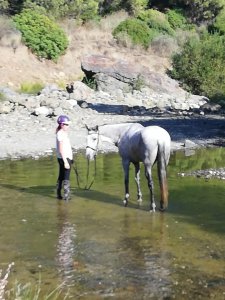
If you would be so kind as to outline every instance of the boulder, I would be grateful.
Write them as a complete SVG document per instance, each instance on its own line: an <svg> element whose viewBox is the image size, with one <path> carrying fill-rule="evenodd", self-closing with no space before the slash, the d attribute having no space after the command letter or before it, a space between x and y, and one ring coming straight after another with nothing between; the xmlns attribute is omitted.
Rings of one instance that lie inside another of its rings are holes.
<svg viewBox="0 0 225 300"><path fill-rule="evenodd" d="M40 102L40 106L46 106L51 108L54 109L60 106L60 102L61 102L59 99L55 98L50 98L50 97L48 98L44 97Z"/></svg>
<svg viewBox="0 0 225 300"><path fill-rule="evenodd" d="M200 108L204 113L219 113L221 109L221 106L219 104L213 103L207 103L203 104Z"/></svg>
<svg viewBox="0 0 225 300"><path fill-rule="evenodd" d="M79 100L84 100L89 99L87 98L93 94L93 90L83 83L79 81L75 81L73 84L74 90L70 97L70 98L78 101Z"/></svg>
<svg viewBox="0 0 225 300"><path fill-rule="evenodd" d="M52 110L45 106L41 106L43 107L38 107L34 110L34 114L38 116L40 115L45 116L47 116L52 113Z"/></svg>
<svg viewBox="0 0 225 300"><path fill-rule="evenodd" d="M11 112L12 108L12 104L8 101L4 101L0 102L0 114L7 114Z"/></svg>
<svg viewBox="0 0 225 300"><path fill-rule="evenodd" d="M128 61L122 60L117 60L117 59L101 55L88 55L83 58L81 62L81 68L85 74L88 80L92 79L96 79L97 89L99 90L108 91L112 91L118 88L127 93L134 90L140 90L146 86L157 92L170 94L172 93L176 93L184 96L185 92L179 86L178 82L172 79L167 75L151 71L143 65L131 65Z"/></svg>

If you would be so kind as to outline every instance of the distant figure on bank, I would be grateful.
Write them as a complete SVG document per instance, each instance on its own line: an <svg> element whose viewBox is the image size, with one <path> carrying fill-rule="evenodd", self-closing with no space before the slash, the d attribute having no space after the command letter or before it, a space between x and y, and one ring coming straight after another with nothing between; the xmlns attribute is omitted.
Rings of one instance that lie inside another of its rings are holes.
<svg viewBox="0 0 225 300"><path fill-rule="evenodd" d="M70 93L71 95L74 91L74 87L73 83L68 84L66 85L66 89L69 94L69 100L70 98Z"/></svg>
<svg viewBox="0 0 225 300"><path fill-rule="evenodd" d="M73 162L73 155L71 146L68 134L68 132L70 121L69 117L65 115L60 115L57 120L58 126L56 130L56 149L59 166L59 174L57 184L57 198L59 199L63 199L67 201L70 199L70 176L71 166ZM62 197L61 191L62 187L63 185L64 192L64 196Z"/></svg>

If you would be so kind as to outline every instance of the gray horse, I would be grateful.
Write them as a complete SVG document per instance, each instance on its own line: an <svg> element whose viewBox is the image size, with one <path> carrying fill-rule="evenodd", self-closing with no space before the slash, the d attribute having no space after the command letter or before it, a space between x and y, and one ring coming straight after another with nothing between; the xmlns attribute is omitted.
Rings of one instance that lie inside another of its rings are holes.
<svg viewBox="0 0 225 300"><path fill-rule="evenodd" d="M88 131L86 153L87 160L93 160L97 154L99 143L103 141L109 142L114 144L118 147L120 156L121 156L125 177L125 192L124 205L127 206L129 197L129 167L130 163L133 163L135 168L135 179L137 186L137 191L138 201L142 202L142 195L140 187L140 162L143 162L145 169L145 173L150 191L150 211L155 212L154 186L152 176L152 167L157 160L159 182L161 194L160 209L162 211L168 206L168 192L166 170L170 156L170 148L171 140L170 136L166 130L158 126L151 126L145 127L137 123L124 123L122 124L118 124L97 126L94 128L88 128L87 126Z"/></svg>

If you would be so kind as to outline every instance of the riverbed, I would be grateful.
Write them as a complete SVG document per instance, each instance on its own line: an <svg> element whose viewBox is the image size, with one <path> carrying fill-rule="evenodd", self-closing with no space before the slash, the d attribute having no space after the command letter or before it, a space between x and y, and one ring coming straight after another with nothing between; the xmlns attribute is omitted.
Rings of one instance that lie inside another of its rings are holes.
<svg viewBox="0 0 225 300"><path fill-rule="evenodd" d="M177 175L181 170L186 172L205 167L219 168L224 167L225 155L224 147L197 150L190 156L185 156L184 151L176 151L172 154L168 170L169 190L169 209L164 213L149 213L149 193L142 169L141 180L143 191L143 204L139 206L136 200L135 184L131 177L131 198L128 207L123 207L122 202L124 190L123 183L123 176L120 158L116 153L99 154L97 158L97 175L90 191L78 188L75 174L71 173L72 191L72 198L70 202L58 201L55 197L55 184L58 168L55 156L49 156L38 160L30 159L0 161L1 178L0 183L1 226L0 245L1 269L5 270L9 262L16 262L9 277L9 286L12 286L15 279L24 284L30 282L35 286L41 281L42 296L64 282L64 292L69 292L70 298L77 299L224 299L225 295L224 281L225 273L225 243L224 234L225 222L224 181L216 179L207 180L193 177L181 177ZM82 188L86 183L86 161L82 150L75 155ZM159 197L156 168L152 168L156 187L157 206ZM91 165L90 177L94 175L94 166ZM135 173L131 168L131 174Z"/></svg>

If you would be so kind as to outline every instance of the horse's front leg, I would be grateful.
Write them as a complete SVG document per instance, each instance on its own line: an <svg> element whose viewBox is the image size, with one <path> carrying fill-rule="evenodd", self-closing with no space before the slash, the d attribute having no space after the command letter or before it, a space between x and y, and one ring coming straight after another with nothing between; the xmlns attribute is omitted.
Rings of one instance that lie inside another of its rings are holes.
<svg viewBox="0 0 225 300"><path fill-rule="evenodd" d="M155 205L154 190L154 185L153 181L152 176L151 166L145 166L145 174L148 182L148 186L150 191L150 212L155 212L156 204Z"/></svg>
<svg viewBox="0 0 225 300"><path fill-rule="evenodd" d="M128 160L124 160L122 161L124 172L124 176L125 192L125 197L123 201L125 208L128 204L129 196L129 169L130 161Z"/></svg>
<svg viewBox="0 0 225 300"><path fill-rule="evenodd" d="M138 198L137 200L140 204L142 201L142 193L140 187L140 163L134 163L135 169L135 179L137 187L137 198Z"/></svg>

